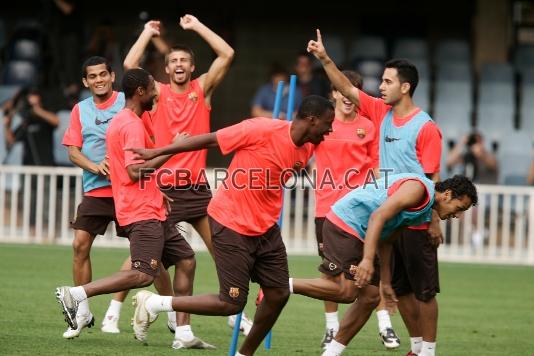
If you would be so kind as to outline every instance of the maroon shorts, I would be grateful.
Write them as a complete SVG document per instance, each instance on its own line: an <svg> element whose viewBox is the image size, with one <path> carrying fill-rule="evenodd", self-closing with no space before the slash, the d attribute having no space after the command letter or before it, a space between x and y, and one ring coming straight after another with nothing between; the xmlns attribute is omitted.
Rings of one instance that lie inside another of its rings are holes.
<svg viewBox="0 0 534 356"><path fill-rule="evenodd" d="M325 217L316 217L315 220L315 232L317 244L318 254L320 257L324 258L323 249L323 226L326 219Z"/></svg>
<svg viewBox="0 0 534 356"><path fill-rule="evenodd" d="M285 246L282 240L280 229L276 223L261 236L246 236L224 226L208 215L212 237L212 241L214 252L214 256L220 287L219 298L226 302L244 306L247 301L250 280L258 283L261 287L280 288L289 288L289 278L287 256Z"/></svg>
<svg viewBox="0 0 534 356"><path fill-rule="evenodd" d="M135 222L124 227L130 241L130 252L132 264L132 268L155 277L159 274L160 266L167 268L175 264L182 259L192 258L194 253L189 244L179 232L177 228L165 221L161 221L154 219Z"/></svg>
<svg viewBox="0 0 534 356"><path fill-rule="evenodd" d="M180 222L186 222L190 223L199 218L205 217L207 214L207 207L212 197L211 188L206 184L200 184L198 185L175 187L162 187L161 191L171 198L174 202L171 202L171 211L167 218L170 223L174 225Z"/></svg>
<svg viewBox="0 0 534 356"><path fill-rule="evenodd" d="M344 273L345 278L353 281L356 268L363 258L364 243L355 236L346 232L335 225L330 220L326 219L323 228L323 261L319 267L319 271L327 275L334 276ZM380 267L378 258L375 255L374 264L374 272L370 284L375 286L379 286L380 277L379 273Z"/></svg>
<svg viewBox="0 0 534 356"><path fill-rule="evenodd" d="M392 285L397 295L402 296L413 293L418 300L425 302L430 300L440 291L437 255L437 249L430 241L428 232L424 230L403 229L400 236L394 243L393 256L393 264Z"/></svg>
<svg viewBox="0 0 534 356"><path fill-rule="evenodd" d="M85 231L92 235L103 235L105 232L109 223L113 221L115 222L116 231L118 236L126 237L127 235L123 229L119 225L116 220L114 202L112 197L98 197L84 196L77 209L77 213L75 219L71 223L71 227L76 230L80 230Z"/></svg>

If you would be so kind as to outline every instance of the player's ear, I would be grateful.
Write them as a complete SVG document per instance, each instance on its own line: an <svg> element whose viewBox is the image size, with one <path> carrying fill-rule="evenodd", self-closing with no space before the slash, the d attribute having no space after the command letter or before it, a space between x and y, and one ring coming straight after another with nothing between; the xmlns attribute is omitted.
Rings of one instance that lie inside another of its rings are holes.
<svg viewBox="0 0 534 356"><path fill-rule="evenodd" d="M84 77L83 76L82 81L83 85L87 88L89 88L89 85L86 78Z"/></svg>
<svg viewBox="0 0 534 356"><path fill-rule="evenodd" d="M115 72L112 71L110 74L111 78L111 82L114 83L115 81Z"/></svg>
<svg viewBox="0 0 534 356"><path fill-rule="evenodd" d="M401 84L401 93L405 95L409 93L411 86L408 82L405 82Z"/></svg>

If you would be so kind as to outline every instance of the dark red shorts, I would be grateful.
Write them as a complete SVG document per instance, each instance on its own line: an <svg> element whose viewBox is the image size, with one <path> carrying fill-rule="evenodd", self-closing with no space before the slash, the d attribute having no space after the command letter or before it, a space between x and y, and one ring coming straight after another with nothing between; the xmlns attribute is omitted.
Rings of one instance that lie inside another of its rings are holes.
<svg viewBox="0 0 534 356"><path fill-rule="evenodd" d="M247 301L250 280L257 283L262 287L281 288L289 288L289 279L287 255L278 224L274 225L261 236L245 236L219 223L208 215L211 230L215 261L220 287L219 296L221 300L230 303L244 306Z"/></svg>
<svg viewBox="0 0 534 356"><path fill-rule="evenodd" d="M323 261L319 267L319 271L327 275L334 276L344 273L345 278L353 281L355 273L355 269L361 261L363 257L364 243L355 236L346 232L335 225L330 220L326 219L323 226ZM378 257L374 258L374 272L370 284L375 286L379 286L380 276L380 267Z"/></svg>
<svg viewBox="0 0 534 356"><path fill-rule="evenodd" d="M179 232L177 228L166 221L161 221L154 219L150 219L133 223L124 227L130 241L130 252L132 264L132 268L155 277L159 274L161 264L165 269L183 259L193 258L194 253L189 244Z"/></svg>
<svg viewBox="0 0 534 356"><path fill-rule="evenodd" d="M114 202L112 197L98 197L84 196L77 209L77 213L75 219L71 223L71 227L76 230L83 230L95 236L104 234L110 222L114 221L115 223L116 231L118 236L126 237L127 235L123 229L119 225L116 220Z"/></svg>
<svg viewBox="0 0 534 356"><path fill-rule="evenodd" d="M437 256L437 249L430 241L428 232L425 230L419 230L403 229L400 236L394 243L393 256L393 264L392 285L397 295L401 296L413 293L418 300L425 302L431 299L440 291L439 280L439 274Z"/></svg>
<svg viewBox="0 0 534 356"><path fill-rule="evenodd" d="M320 257L324 258L323 249L323 226L326 219L325 217L316 217L315 220L315 232L317 244L318 254Z"/></svg>
<svg viewBox="0 0 534 356"><path fill-rule="evenodd" d="M174 225L180 222L186 222L190 223L199 218L205 217L207 214L207 207L212 197L211 188L205 184L177 187L162 187L161 191L171 198L174 202L171 202L171 211L167 218L170 223Z"/></svg>

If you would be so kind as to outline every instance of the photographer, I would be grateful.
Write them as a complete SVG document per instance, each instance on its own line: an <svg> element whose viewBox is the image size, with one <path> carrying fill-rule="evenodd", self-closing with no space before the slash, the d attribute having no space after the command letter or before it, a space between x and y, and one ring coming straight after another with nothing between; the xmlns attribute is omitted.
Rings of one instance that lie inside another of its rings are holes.
<svg viewBox="0 0 534 356"><path fill-rule="evenodd" d="M23 165L33 165L54 166L53 147L53 131L59 124L59 119L56 114L43 108L40 94L35 88L24 88L11 100L5 103L3 108L4 116L4 131L8 152L16 142L23 142L24 146L23 161ZM17 114L22 118L21 123L15 128L12 127L13 117Z"/></svg>
<svg viewBox="0 0 534 356"><path fill-rule="evenodd" d="M446 164L449 172L459 173L466 176L476 183L492 184L496 184L497 180L497 161L495 155L486 149L483 137L480 133L475 132L463 137L453 148L450 152Z"/></svg>

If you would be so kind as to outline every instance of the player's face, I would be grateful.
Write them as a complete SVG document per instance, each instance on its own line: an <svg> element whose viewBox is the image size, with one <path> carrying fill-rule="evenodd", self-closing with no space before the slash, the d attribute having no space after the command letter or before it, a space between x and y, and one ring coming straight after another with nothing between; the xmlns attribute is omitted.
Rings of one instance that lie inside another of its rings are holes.
<svg viewBox="0 0 534 356"><path fill-rule="evenodd" d="M402 98L401 85L396 68L386 68L384 71L381 84L379 88L381 96L385 103L386 104L391 105L395 104Z"/></svg>
<svg viewBox="0 0 534 356"><path fill-rule="evenodd" d="M335 90L333 91L332 92L332 96L335 101L335 106L336 110L341 111L344 115L349 116L353 115L355 112L356 108L354 104L340 93L339 91Z"/></svg>
<svg viewBox="0 0 534 356"><path fill-rule="evenodd" d="M109 73L105 63L86 67L86 77L82 79L84 86L89 89L92 95L99 96L106 96L110 94L113 90L112 86L115 79L115 75L113 72Z"/></svg>
<svg viewBox="0 0 534 356"><path fill-rule="evenodd" d="M310 142L316 145L323 141L325 136L332 132L332 124L334 120L334 111L327 110L321 117L312 117L310 123L310 127L308 135Z"/></svg>
<svg viewBox="0 0 534 356"><path fill-rule="evenodd" d="M441 220L445 220L453 218L457 218L461 216L463 212L467 210L471 207L472 203L471 199L466 195L459 197L453 198L451 190L446 190L443 194L443 200L438 201L437 208L437 212Z"/></svg>
<svg viewBox="0 0 534 356"><path fill-rule="evenodd" d="M145 111L151 111L153 107L154 100L156 96L157 93L154 80L152 76L150 76L150 80L148 85L146 89L141 96L141 101L142 109Z"/></svg>
<svg viewBox="0 0 534 356"><path fill-rule="evenodd" d="M176 84L181 85L186 83L190 81L192 72L194 72L195 67L192 62L192 59L190 54L184 51L172 51L168 56L168 61L165 70L169 76L170 80Z"/></svg>

